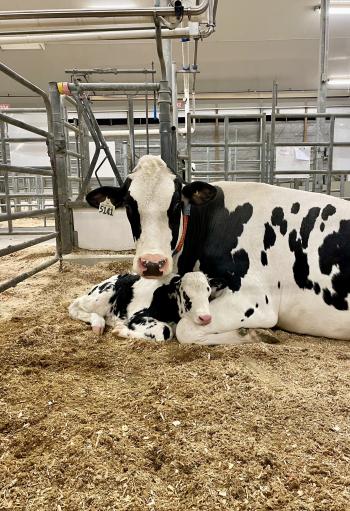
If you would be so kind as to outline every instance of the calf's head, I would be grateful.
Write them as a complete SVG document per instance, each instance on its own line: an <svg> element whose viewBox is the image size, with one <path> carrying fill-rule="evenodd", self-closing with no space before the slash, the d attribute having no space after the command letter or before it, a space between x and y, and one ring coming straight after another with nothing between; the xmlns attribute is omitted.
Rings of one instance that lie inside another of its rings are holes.
<svg viewBox="0 0 350 511"><path fill-rule="evenodd" d="M181 317L186 316L190 317L193 322L202 325L206 325L210 323L212 319L209 308L209 298L211 294L211 288L205 275L201 272L188 272L181 278L178 293L179 308Z"/></svg>
<svg viewBox="0 0 350 511"><path fill-rule="evenodd" d="M149 278L160 278L168 275L172 272L173 266L172 256L181 232L181 223L182 211L184 203L200 205L212 200L216 194L216 188L207 183L195 182L184 186L181 179L171 172L163 160L159 157L148 155L141 157L136 167L120 188L104 186L89 192L86 197L87 202L92 206L97 208L108 197L115 207L125 207L136 245L136 252L133 263L133 270L144 277Z"/></svg>

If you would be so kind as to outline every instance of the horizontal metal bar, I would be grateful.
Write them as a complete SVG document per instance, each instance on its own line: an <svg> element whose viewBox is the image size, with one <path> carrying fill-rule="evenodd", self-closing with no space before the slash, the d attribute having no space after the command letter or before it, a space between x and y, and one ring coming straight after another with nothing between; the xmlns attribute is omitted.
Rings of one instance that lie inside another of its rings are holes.
<svg viewBox="0 0 350 511"><path fill-rule="evenodd" d="M64 73L71 74L81 74L85 75L96 74L143 74L141 73L148 74L155 74L157 70L151 69L129 69L119 68L121 69L115 68L91 68L89 69L66 69Z"/></svg>
<svg viewBox="0 0 350 511"><path fill-rule="evenodd" d="M19 283L47 268L59 261L59 257L55 256L44 263L35 267L32 269L19 275L0 284L0 293L12 287L14 287Z"/></svg>
<svg viewBox="0 0 350 511"><path fill-rule="evenodd" d="M1 108L0 106L0 112L13 113L39 113L46 112L46 109L44 108Z"/></svg>
<svg viewBox="0 0 350 511"><path fill-rule="evenodd" d="M228 147L239 147L237 148L244 147L261 147L263 144L260 142L236 142L234 143L230 143L229 142ZM224 148L226 144L222 143L190 143L191 147L196 147L200 148L207 147L220 147Z"/></svg>
<svg viewBox="0 0 350 511"><path fill-rule="evenodd" d="M30 197L35 198L53 198L53 194L37 194L34 192L30 193L25 193L11 194L11 193L8 195L9 199L26 198ZM4 198L8 196L7 195L3 193L0 193L0 198Z"/></svg>
<svg viewBox="0 0 350 511"><path fill-rule="evenodd" d="M10 143L22 143L37 142L41 142L46 143L46 138L40 137L16 137L12 138L5 138L4 141Z"/></svg>
<svg viewBox="0 0 350 511"><path fill-rule="evenodd" d="M27 167L23 167L11 165L3 164L1 162L0 167L0 171L10 172L14 172L24 174L31 174L35 175L48 176L52 177L53 173L52 170L48 170L39 168Z"/></svg>
<svg viewBox="0 0 350 511"><path fill-rule="evenodd" d="M201 176L206 176L215 177L219 176L232 175L232 176L237 175L260 175L262 171L258 170L247 170L245 171L230 171L225 174L225 172L223 171L216 171L212 172L210 171L193 171L192 173L192 177Z"/></svg>
<svg viewBox="0 0 350 511"><path fill-rule="evenodd" d="M324 175L328 173L328 170L324 170L318 169L320 170L303 170L305 171L300 170L300 171L295 170L287 171L289 170L278 171L276 170L274 174L282 174L280 175L289 174L318 174ZM332 176L341 175L350 175L350 170L335 170L333 169L331 173Z"/></svg>
<svg viewBox="0 0 350 511"><path fill-rule="evenodd" d="M81 177L73 176L67 176L67 179L71 181L75 181L78 182L82 181L82 178Z"/></svg>
<svg viewBox="0 0 350 511"><path fill-rule="evenodd" d="M71 209L78 209L83 208L83 209L92 207L86 202L82 201L72 201L67 203L67 207Z"/></svg>
<svg viewBox="0 0 350 511"><path fill-rule="evenodd" d="M38 238L34 239L21 243L13 245L9 245L9 246L3 249L0 249L0 257L5 256L10 254L30 247L44 242L53 239L57 237L57 233L52 233L45 235Z"/></svg>
<svg viewBox="0 0 350 511"><path fill-rule="evenodd" d="M91 92L96 91L110 91L135 92L139 91L143 92L146 91L150 92L159 90L159 83L105 83L81 83L77 84L73 83L69 83L68 86L71 92L78 91L87 91Z"/></svg>
<svg viewBox="0 0 350 511"><path fill-rule="evenodd" d="M12 231L10 234L8 230L1 230L0 228L0 236L12 236L16 235L23 236L34 235L32 236L44 235L48 234L48 231L28 231L24 229L22 230L16 231Z"/></svg>
<svg viewBox="0 0 350 511"><path fill-rule="evenodd" d="M156 16L174 16L175 12L173 7L159 7L137 8L132 9L130 8L108 9L66 9L44 10L0 11L0 20L35 19L60 18L89 18L118 17L151 17L152 19ZM185 7L183 13L186 16L196 16L202 14L207 9L209 2L205 0L195 7Z"/></svg>
<svg viewBox="0 0 350 511"><path fill-rule="evenodd" d="M20 121L2 113L0 113L0 120L8 124L10 124L20 128L31 132L39 135L46 138L52 138L53 135L48 132L36 127L22 121Z"/></svg>
<svg viewBox="0 0 350 511"><path fill-rule="evenodd" d="M0 222L9 220L10 219L14 220L17 219L24 218L28 218L40 216L47 216L55 212L57 208L53 207L51 207L44 209L36 210L21 212L11 214L5 213L7 214L0 214Z"/></svg>
<svg viewBox="0 0 350 511"><path fill-rule="evenodd" d="M73 156L77 158L82 159L84 158L81 154L75 151L67 149L65 149L64 152L68 155Z"/></svg>
<svg viewBox="0 0 350 511"><path fill-rule="evenodd" d="M71 123L70 123L66 121L64 121L64 126L69 129L75 132L76 133L80 133L80 132L79 128Z"/></svg>
<svg viewBox="0 0 350 511"><path fill-rule="evenodd" d="M284 113L286 114L280 113L276 114L275 117L277 119L287 119L300 118L300 117L309 119L312 118L327 118L334 117L335 119L340 118L350 118L350 112L348 113L316 113L305 112L301 113Z"/></svg>
<svg viewBox="0 0 350 511"><path fill-rule="evenodd" d="M193 113L189 115L193 119L222 119L227 118L232 119L237 118L241 118L243 117L249 119L259 119L263 117L263 114L255 113L257 114L249 114L243 113L245 114L235 113L223 114L217 113Z"/></svg>

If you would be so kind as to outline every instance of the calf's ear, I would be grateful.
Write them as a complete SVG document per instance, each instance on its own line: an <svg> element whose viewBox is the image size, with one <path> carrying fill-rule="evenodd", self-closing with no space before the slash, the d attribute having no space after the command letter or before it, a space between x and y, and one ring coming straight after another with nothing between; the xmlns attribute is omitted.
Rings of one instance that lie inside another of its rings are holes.
<svg viewBox="0 0 350 511"><path fill-rule="evenodd" d="M115 207L119 207L123 205L124 201L125 194L125 190L124 186L120 188L108 186L104 186L93 190L86 195L86 200L91 207L99 208L100 203L105 201L107 197L109 198L112 203Z"/></svg>
<svg viewBox="0 0 350 511"><path fill-rule="evenodd" d="M183 196L188 199L191 204L197 205L201 205L205 204L214 199L217 193L217 189L213 186L208 183L198 181L185 185L182 191Z"/></svg>

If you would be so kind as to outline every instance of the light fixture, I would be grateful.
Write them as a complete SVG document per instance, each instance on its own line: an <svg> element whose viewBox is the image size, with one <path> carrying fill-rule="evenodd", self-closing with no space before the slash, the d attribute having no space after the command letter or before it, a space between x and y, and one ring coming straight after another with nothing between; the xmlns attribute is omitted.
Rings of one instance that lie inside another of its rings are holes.
<svg viewBox="0 0 350 511"><path fill-rule="evenodd" d="M329 12L331 14L350 14L350 1L347 0L343 1L338 0L330 3Z"/></svg>
<svg viewBox="0 0 350 511"><path fill-rule="evenodd" d="M1 51L2 50L45 50L45 44L43 43L12 43L10 44L0 44Z"/></svg>
<svg viewBox="0 0 350 511"><path fill-rule="evenodd" d="M350 77L341 77L337 78L330 78L327 82L328 86L332 86L337 87L335 86L344 87L350 87Z"/></svg>

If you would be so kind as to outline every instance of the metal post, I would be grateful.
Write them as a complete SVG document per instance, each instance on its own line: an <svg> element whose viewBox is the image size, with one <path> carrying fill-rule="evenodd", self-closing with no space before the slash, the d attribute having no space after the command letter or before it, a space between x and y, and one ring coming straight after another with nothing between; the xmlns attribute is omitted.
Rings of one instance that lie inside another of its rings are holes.
<svg viewBox="0 0 350 511"><path fill-rule="evenodd" d="M177 133L178 127L178 117L177 96L177 83L176 66L176 62L173 62L172 65L172 108L172 120L173 126L175 126Z"/></svg>
<svg viewBox="0 0 350 511"><path fill-rule="evenodd" d="M161 80L160 83L158 105L159 103L159 128L160 134L161 156L164 161L168 166L168 167L174 171L176 170L176 157L175 152L172 148L171 109L171 92L168 86L168 82L165 80Z"/></svg>
<svg viewBox="0 0 350 511"><path fill-rule="evenodd" d="M191 183L192 179L192 156L191 152L192 148L191 139L192 135L191 130L191 116L190 111L187 115L187 174L186 181Z"/></svg>
<svg viewBox="0 0 350 511"><path fill-rule="evenodd" d="M261 182L267 182L266 175L266 120L266 113L263 113L262 116L260 123L260 141L261 145L260 150L260 172Z"/></svg>
<svg viewBox="0 0 350 511"><path fill-rule="evenodd" d="M273 85L272 104L271 119L270 142L270 165L269 184L273 184L274 180L275 164L275 135L276 111L277 101L278 87L277 82L274 81Z"/></svg>
<svg viewBox="0 0 350 511"><path fill-rule="evenodd" d="M7 149L5 139L6 134L5 127L5 123L0 120L0 131L1 141L2 163L6 166L8 162L7 159ZM5 200L6 204L6 212L11 216L11 201L9 195L9 187L8 172L4 171L4 191L6 196ZM9 218L8 223L8 231L10 234L13 230L12 220L13 219Z"/></svg>
<svg viewBox="0 0 350 511"><path fill-rule="evenodd" d="M134 169L136 164L135 159L135 142L134 123L134 119L133 96L128 95L128 124L129 132L130 154L130 164L132 169Z"/></svg>
<svg viewBox="0 0 350 511"><path fill-rule="evenodd" d="M126 178L129 172L128 163L128 143L127 141L123 141L122 144L122 159L124 174L124 179Z"/></svg>
<svg viewBox="0 0 350 511"><path fill-rule="evenodd" d="M228 170L229 172L228 165L228 154L229 134L229 117L225 115L224 120L224 145L225 143L224 150L224 169L225 181L229 180L228 179Z"/></svg>
<svg viewBox="0 0 350 511"><path fill-rule="evenodd" d="M331 195L331 182L332 178L333 162L333 147L334 143L335 123L335 118L333 114L330 119L330 140L328 154L328 160L327 179L326 188L327 194Z"/></svg>
<svg viewBox="0 0 350 511"><path fill-rule="evenodd" d="M321 0L320 21L320 35L319 58L319 83L317 103L317 113L325 113L327 104L327 89L328 67L329 39L329 12L330 0ZM326 138L326 121L323 117L316 120L316 129L317 133L316 142L323 142ZM317 151L316 170L323 170L323 153L322 148L318 148ZM315 175L315 191L321 191L323 178L321 173L320 175Z"/></svg>
<svg viewBox="0 0 350 511"><path fill-rule="evenodd" d="M52 108L53 120L53 129L55 149L55 157L56 177L58 197L59 218L60 230L60 236L62 248L62 252L65 254L72 252L73 246L73 220L71 210L67 207L69 199L66 160L66 150L67 150L65 138L64 127L62 120L61 98L55 82L49 82L49 94Z"/></svg>

